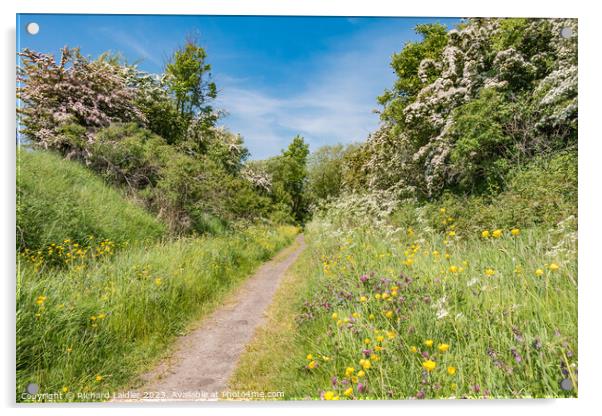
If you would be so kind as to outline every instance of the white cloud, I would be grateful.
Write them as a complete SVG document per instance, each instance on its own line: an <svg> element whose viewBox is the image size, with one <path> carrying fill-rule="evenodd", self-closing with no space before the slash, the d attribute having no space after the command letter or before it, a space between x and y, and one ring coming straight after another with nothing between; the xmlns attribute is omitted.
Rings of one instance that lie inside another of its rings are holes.
<svg viewBox="0 0 602 416"><path fill-rule="evenodd" d="M137 59L142 59L150 62L160 67L164 64L161 61L158 57L156 51L150 52L146 46L142 43L134 36L124 31L115 28L101 27L99 29L103 34L119 44L123 45L134 52L138 55Z"/></svg>
<svg viewBox="0 0 602 416"><path fill-rule="evenodd" d="M353 37L339 41L333 48L333 52L312 58L311 67L319 69L307 74L305 84L289 95L284 95L278 91L268 91L251 88L247 80L238 80L222 76L217 80L221 91L217 105L227 110L230 115L221 122L232 130L241 133L254 158L263 158L274 155L286 146L295 134L303 135L314 150L321 145L362 141L378 126L379 118L373 111L377 106L376 97L392 84L394 79L389 63L391 55L400 49L411 32L390 30L366 31Z"/></svg>

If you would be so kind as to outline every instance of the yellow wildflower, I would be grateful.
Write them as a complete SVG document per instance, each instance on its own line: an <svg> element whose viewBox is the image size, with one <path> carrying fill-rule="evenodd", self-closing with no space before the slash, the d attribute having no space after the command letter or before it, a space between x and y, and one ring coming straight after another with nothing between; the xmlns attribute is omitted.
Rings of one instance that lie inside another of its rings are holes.
<svg viewBox="0 0 602 416"><path fill-rule="evenodd" d="M496 273L494 269L490 268L486 268L484 273L485 273L486 276L490 277L494 275L496 274L494 273Z"/></svg>
<svg viewBox="0 0 602 416"><path fill-rule="evenodd" d="M544 270L540 268L539 268L535 270L535 275L538 276L542 276L544 274Z"/></svg>
<svg viewBox="0 0 602 416"><path fill-rule="evenodd" d="M360 378L365 376L365 371L361 370L359 372L358 370L357 376L360 377Z"/></svg>
<svg viewBox="0 0 602 416"><path fill-rule="evenodd" d="M511 235L514 236L518 236L520 233L520 229L516 228L513 228L511 231Z"/></svg>
<svg viewBox="0 0 602 416"><path fill-rule="evenodd" d="M344 391L344 395L348 397L352 395L353 393L353 389L354 388L350 387Z"/></svg>
<svg viewBox="0 0 602 416"><path fill-rule="evenodd" d="M503 235L503 231L501 229L497 229L493 231L492 236L495 238L499 238Z"/></svg>
<svg viewBox="0 0 602 416"><path fill-rule="evenodd" d="M555 263L551 263L549 266L549 269L554 272L555 270L556 272L559 268L559 265Z"/></svg>
<svg viewBox="0 0 602 416"><path fill-rule="evenodd" d="M360 302L367 302L367 300L368 300L366 296L360 296L360 299L359 297Z"/></svg>
<svg viewBox="0 0 602 416"><path fill-rule="evenodd" d="M365 338L364 340L364 344L368 345L369 343L370 345L371 341L369 338Z"/></svg>
<svg viewBox="0 0 602 416"><path fill-rule="evenodd" d="M355 368L351 367L347 367L345 371L345 376L347 377L351 377L355 371Z"/></svg>
<svg viewBox="0 0 602 416"><path fill-rule="evenodd" d="M313 355L311 354L307 354L306 359L311 361L312 359L313 361Z"/></svg>
<svg viewBox="0 0 602 416"><path fill-rule="evenodd" d="M452 376L455 375L456 371L456 368L452 366L448 366L447 371L448 374Z"/></svg>
<svg viewBox="0 0 602 416"><path fill-rule="evenodd" d="M418 350L416 346L412 346L411 345L410 350L412 353L416 353Z"/></svg>
<svg viewBox="0 0 602 416"><path fill-rule="evenodd" d="M429 372L433 371L436 367L436 362L433 361L429 359L429 360L424 361L422 365L424 369L428 371Z"/></svg>
<svg viewBox="0 0 602 416"><path fill-rule="evenodd" d="M335 393L331 391L328 391L324 393L324 400L334 400L335 398Z"/></svg>
<svg viewBox="0 0 602 416"><path fill-rule="evenodd" d="M308 363L308 367L309 369L313 369L315 368L317 363L315 362L317 361L313 360Z"/></svg>
<svg viewBox="0 0 602 416"><path fill-rule="evenodd" d="M102 381L103 380L103 376L102 376L98 374L95 377L95 381L98 382Z"/></svg>
<svg viewBox="0 0 602 416"><path fill-rule="evenodd" d="M338 315L335 311L332 315L332 319L335 320L339 319L338 318Z"/></svg>
<svg viewBox="0 0 602 416"><path fill-rule="evenodd" d="M425 346L429 347L429 348L433 346L433 340L431 339L427 339L427 341L426 339L424 343L425 345Z"/></svg>
<svg viewBox="0 0 602 416"><path fill-rule="evenodd" d="M443 343L438 345L438 349L440 352L444 352L448 351L449 347L450 347L449 344Z"/></svg>
<svg viewBox="0 0 602 416"><path fill-rule="evenodd" d="M393 316L393 312L391 311L387 311L385 314L386 317L388 318L392 318Z"/></svg>

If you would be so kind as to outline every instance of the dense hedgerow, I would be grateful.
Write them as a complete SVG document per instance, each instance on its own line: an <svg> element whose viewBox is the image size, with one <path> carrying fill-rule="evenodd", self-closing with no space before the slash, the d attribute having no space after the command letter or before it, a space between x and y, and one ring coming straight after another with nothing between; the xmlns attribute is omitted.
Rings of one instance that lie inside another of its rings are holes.
<svg viewBox="0 0 602 416"><path fill-rule="evenodd" d="M408 43L401 51L393 56L391 65L397 75L396 83L380 97L382 124L361 147L346 159L348 167L344 167L343 189L348 192L385 191L393 193L399 198L431 199L447 191L470 193L489 192L493 185L503 190L506 174L514 167L524 163L537 155L552 153L577 144L577 22L573 19L483 19L469 19L450 31L439 25L420 25L416 31L424 37L421 41ZM561 28L571 28L573 35L567 39L561 36Z"/></svg>
<svg viewBox="0 0 602 416"><path fill-rule="evenodd" d="M21 101L18 111L22 142L35 149L52 150L69 159L79 160L110 183L121 187L164 220L172 233L181 234L216 232L240 222L275 221L302 222L306 212L302 190L303 175L299 180L289 180L290 172L304 171L304 156L301 164L284 154L270 163L270 185L257 187L249 175L244 174L249 153L241 136L216 125L221 113L213 108L212 104L217 95L206 53L195 41L191 40L175 52L162 75L144 73L135 66L122 63L120 58L106 53L95 59L83 56L78 49L63 48L58 61L53 55L24 50L19 53L17 98ZM272 187L271 178L276 178Z"/></svg>

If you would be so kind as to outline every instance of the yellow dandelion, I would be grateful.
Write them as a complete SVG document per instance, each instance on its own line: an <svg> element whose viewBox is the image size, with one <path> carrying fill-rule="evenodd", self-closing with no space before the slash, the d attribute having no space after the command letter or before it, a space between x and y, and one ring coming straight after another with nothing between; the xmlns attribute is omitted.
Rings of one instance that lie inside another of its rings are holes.
<svg viewBox="0 0 602 416"><path fill-rule="evenodd" d="M315 362L317 361L313 360L309 362L307 366L308 366L309 369L313 369L315 368L317 363Z"/></svg>
<svg viewBox="0 0 602 416"><path fill-rule="evenodd" d="M332 319L335 320L339 319L338 318L338 315L335 311L332 315Z"/></svg>
<svg viewBox="0 0 602 416"><path fill-rule="evenodd" d="M312 359L313 361L313 355L311 354L307 354L306 359L311 361Z"/></svg>
<svg viewBox="0 0 602 416"><path fill-rule="evenodd" d="M535 275L538 276L542 276L544 274L544 270L540 268L539 268L535 270Z"/></svg>
<svg viewBox="0 0 602 416"><path fill-rule="evenodd" d="M452 376L456 374L456 368L452 366L448 366L447 369L447 373Z"/></svg>
<svg viewBox="0 0 602 416"><path fill-rule="evenodd" d="M520 233L520 229L516 228L513 228L511 231L511 235L514 236L518 236Z"/></svg>
<svg viewBox="0 0 602 416"><path fill-rule="evenodd" d="M368 300L366 296L360 296L359 300L363 303L363 302L367 302L367 300Z"/></svg>
<svg viewBox="0 0 602 416"><path fill-rule="evenodd" d="M371 368L371 364L370 360L362 359L359 363L361 367L365 370Z"/></svg>
<svg viewBox="0 0 602 416"><path fill-rule="evenodd" d="M375 318L374 314L370 314L369 316L369 320L374 320Z"/></svg>
<svg viewBox="0 0 602 416"><path fill-rule="evenodd" d="M103 380L103 376L102 376L98 374L95 377L95 381L97 382L101 382Z"/></svg>
<svg viewBox="0 0 602 416"><path fill-rule="evenodd" d="M411 345L410 350L412 353L416 353L418 350L416 346L412 346Z"/></svg>
<svg viewBox="0 0 602 416"><path fill-rule="evenodd" d="M502 237L503 233L504 232L500 229L497 229L493 231L492 235L494 238L498 238Z"/></svg>
<svg viewBox="0 0 602 416"><path fill-rule="evenodd" d="M436 362L435 362L431 360L427 360L423 362L422 365L425 370L429 372L433 371L436 367Z"/></svg>
<svg viewBox="0 0 602 416"><path fill-rule="evenodd" d="M371 341L369 338L365 338L364 340L364 344L368 345L369 343L370 345Z"/></svg>
<svg viewBox="0 0 602 416"><path fill-rule="evenodd" d="M424 343L425 345L425 346L429 347L429 348L433 346L433 340L431 339L427 339L427 341L426 339Z"/></svg>
<svg viewBox="0 0 602 416"><path fill-rule="evenodd" d="M438 345L438 349L440 352L444 352L448 351L449 347L450 347L449 344L443 343Z"/></svg>
<svg viewBox="0 0 602 416"><path fill-rule="evenodd" d="M494 275L496 274L494 273L496 273L494 269L490 268L486 268L484 273L485 273L486 276L490 277Z"/></svg>
<svg viewBox="0 0 602 416"><path fill-rule="evenodd" d="M381 335L380 335L376 337L377 342L381 342L382 343L384 341L385 337Z"/></svg>
<svg viewBox="0 0 602 416"><path fill-rule="evenodd" d="M362 370L358 371L357 376L357 377L361 378L365 376L365 371Z"/></svg>
<svg viewBox="0 0 602 416"><path fill-rule="evenodd" d="M353 389L354 388L350 387L349 388L345 390L343 394L347 397L351 396L353 393Z"/></svg>
<svg viewBox="0 0 602 416"><path fill-rule="evenodd" d="M448 234L449 237L453 237L457 235L456 234L455 231L449 231Z"/></svg>
<svg viewBox="0 0 602 416"><path fill-rule="evenodd" d="M387 311L385 314L386 317L388 318L392 318L393 316L393 312L391 311Z"/></svg>
<svg viewBox="0 0 602 416"><path fill-rule="evenodd" d="M345 376L347 377L351 377L355 371L355 368L353 367L347 367L345 371Z"/></svg>
<svg viewBox="0 0 602 416"><path fill-rule="evenodd" d="M549 269L553 272L557 271L560 267L559 265L555 263L551 263L549 266Z"/></svg>
<svg viewBox="0 0 602 416"><path fill-rule="evenodd" d="M448 270L449 270L450 273L456 273L460 270L459 269L457 266L453 265L451 266L450 266Z"/></svg>
<svg viewBox="0 0 602 416"><path fill-rule="evenodd" d="M162 279L158 277L154 280L155 285L160 286L162 283Z"/></svg>
<svg viewBox="0 0 602 416"><path fill-rule="evenodd" d="M67 386L65 386L62 388L62 392L64 393L67 393L69 390Z"/></svg>

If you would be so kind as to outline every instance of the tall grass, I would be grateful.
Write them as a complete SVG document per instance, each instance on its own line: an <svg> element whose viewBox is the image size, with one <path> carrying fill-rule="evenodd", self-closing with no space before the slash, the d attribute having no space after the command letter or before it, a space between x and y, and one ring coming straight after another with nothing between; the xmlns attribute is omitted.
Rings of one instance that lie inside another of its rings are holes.
<svg viewBox="0 0 602 416"><path fill-rule="evenodd" d="M17 250L26 248L33 250L45 248L50 244L69 239L81 244L91 236L102 239L108 239L117 243L155 240L165 234L165 226L142 208L124 198L120 192L106 184L92 172L77 162L64 160L59 156L50 152L31 151L22 148L18 150L17 195Z"/></svg>
<svg viewBox="0 0 602 416"><path fill-rule="evenodd" d="M188 324L213 308L227 290L252 272L254 268L292 241L298 229L288 226L273 228L258 226L243 231L212 237L188 238L146 246L134 246L107 256L91 258L85 257L62 268L49 266L23 258L17 290L17 400L28 400L21 395L28 383L38 383L41 392L65 394L59 400L78 400L77 396L69 397L66 393L111 391L129 384L133 377L151 364L175 336L183 332Z"/></svg>
<svg viewBox="0 0 602 416"><path fill-rule="evenodd" d="M366 218L355 218L350 226L342 228L334 213L315 220L306 227L307 250L296 269L306 282L286 288L286 304L275 308L278 321L271 321L251 346L231 384L235 389L274 390L283 391L287 399L388 399L470 397L475 398L572 397L577 395L577 224L572 212L576 206L576 193L563 196L559 190L575 178L556 175L537 164L539 174L524 173L520 189L552 188L543 195L507 192L498 204L488 203L486 217L481 199L464 198L464 209L451 214L450 205L436 202L425 206L407 206L398 211L391 224L375 226ZM558 204L545 208L546 216L509 219L513 208L522 208L525 213L537 211L531 205L537 197L540 204L553 199L556 194ZM288 344L271 348L266 340L277 335L270 331L271 327L279 328ZM560 383L564 380L570 381L573 389L563 390ZM490 226L485 228L478 223L484 218ZM399 219L412 218L408 223Z"/></svg>

